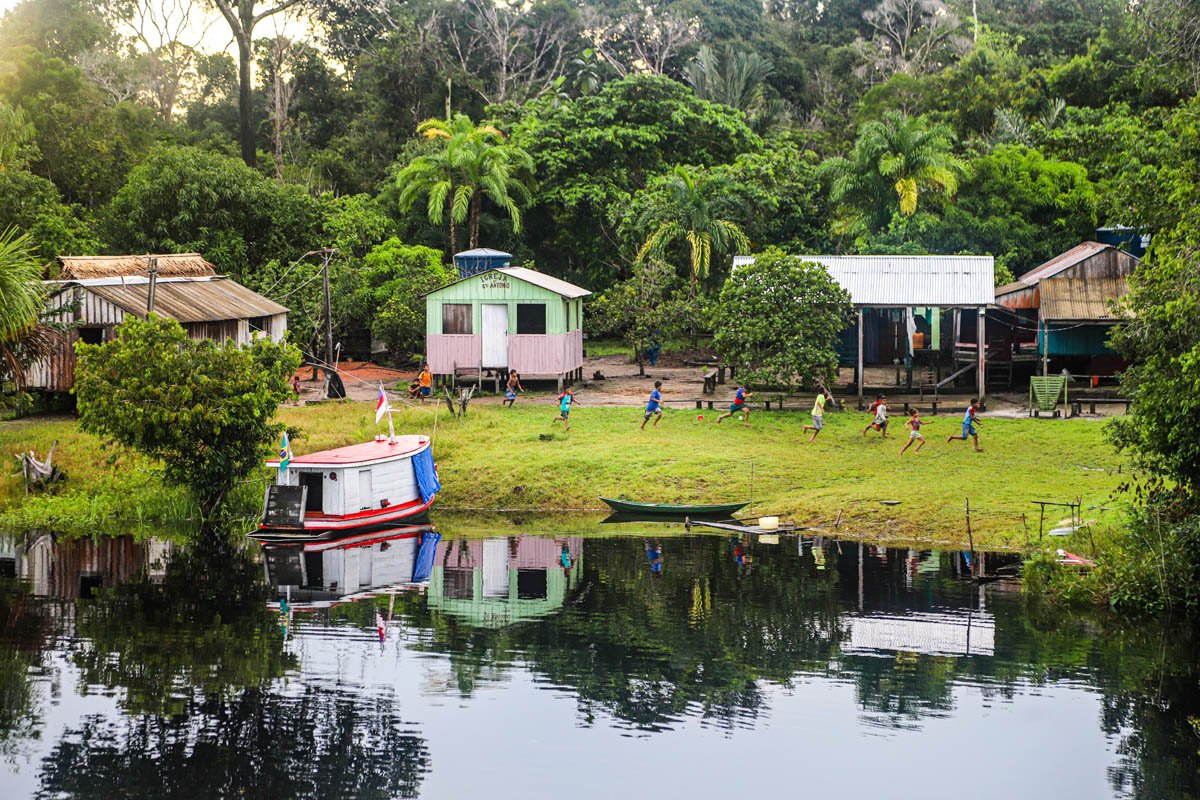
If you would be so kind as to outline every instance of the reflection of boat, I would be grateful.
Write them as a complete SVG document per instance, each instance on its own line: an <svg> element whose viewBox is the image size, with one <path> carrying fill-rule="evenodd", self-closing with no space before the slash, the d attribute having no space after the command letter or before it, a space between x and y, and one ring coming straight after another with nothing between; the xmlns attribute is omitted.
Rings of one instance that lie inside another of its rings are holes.
<svg viewBox="0 0 1200 800"><path fill-rule="evenodd" d="M690 517L699 517L699 515L656 513L658 514L628 512L613 512L601 521L601 524L646 523L683 523ZM728 519L728 515L717 514L707 518L715 520Z"/></svg>
<svg viewBox="0 0 1200 800"><path fill-rule="evenodd" d="M440 490L428 436L409 435L296 456L279 473L277 484L267 487L259 537L299 535L307 538L322 532L347 533L385 524L412 524L425 522L436 493ZM273 459L267 464L279 469L279 459Z"/></svg>
<svg viewBox="0 0 1200 800"><path fill-rule="evenodd" d="M268 581L274 587L295 587L292 597L297 600L334 599L397 584L418 583L428 579L434 550L441 538L430 525L383 528L336 539L317 539L306 542L264 542L262 553Z"/></svg>
<svg viewBox="0 0 1200 800"><path fill-rule="evenodd" d="M661 516L666 515L680 516L684 515L705 516L731 515L746 506L748 502L706 505L702 504L683 504L647 503L614 499L602 497L600 499L608 505L615 511L619 512Z"/></svg>

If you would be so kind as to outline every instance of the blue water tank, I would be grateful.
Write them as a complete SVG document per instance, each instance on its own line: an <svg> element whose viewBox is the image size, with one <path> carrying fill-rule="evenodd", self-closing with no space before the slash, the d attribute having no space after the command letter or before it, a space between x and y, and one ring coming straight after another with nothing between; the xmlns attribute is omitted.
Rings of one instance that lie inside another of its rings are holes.
<svg viewBox="0 0 1200 800"><path fill-rule="evenodd" d="M511 266L512 254L486 248L477 248L461 252L454 255L454 262L461 279L493 269Z"/></svg>
<svg viewBox="0 0 1200 800"><path fill-rule="evenodd" d="M1097 241L1125 250L1139 259L1143 257L1149 244L1150 234L1144 234L1133 228L1121 226L1096 228Z"/></svg>

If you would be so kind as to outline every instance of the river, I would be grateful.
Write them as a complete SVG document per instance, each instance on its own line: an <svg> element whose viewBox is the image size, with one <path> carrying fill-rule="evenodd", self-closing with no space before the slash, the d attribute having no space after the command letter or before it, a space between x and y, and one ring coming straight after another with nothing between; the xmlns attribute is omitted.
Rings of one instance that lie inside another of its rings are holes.
<svg viewBox="0 0 1200 800"><path fill-rule="evenodd" d="M293 595L285 613L261 582L262 566L241 554L120 538L68 541L47 535L0 538L0 755L0 792L4 798L220 797L305 798L543 798L813 796L901 798L1194 798L1200 796L1200 689L1196 639L1190 626L1061 609L1022 594L1009 582L973 583L963 553L893 549L825 539L681 534L677 526L640 525L606 536L603 526L557 522L547 536L534 524L459 525L438 544L429 581L416 586L390 580L397 553L413 558L402 540L337 556L337 590Z"/></svg>

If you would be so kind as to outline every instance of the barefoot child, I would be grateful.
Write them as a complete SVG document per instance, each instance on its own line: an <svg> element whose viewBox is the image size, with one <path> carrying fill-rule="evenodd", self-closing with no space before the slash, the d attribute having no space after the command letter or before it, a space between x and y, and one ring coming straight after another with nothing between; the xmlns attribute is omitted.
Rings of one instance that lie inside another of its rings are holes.
<svg viewBox="0 0 1200 800"><path fill-rule="evenodd" d="M906 421L905 426L910 432L908 440L898 455L902 456L913 443L914 441L918 442L915 453L919 453L920 449L924 446L926 440L920 432L920 426L927 423L920 418L918 410L914 408L911 410L909 419Z"/></svg>
<svg viewBox="0 0 1200 800"><path fill-rule="evenodd" d="M515 370L511 370L507 381L504 404L511 408L515 402L517 391L523 392L524 389L519 380L519 373Z"/></svg>
<svg viewBox="0 0 1200 800"><path fill-rule="evenodd" d="M572 404L578 402L568 387L559 397L560 415L552 419L552 423L561 420L564 424L564 430L569 432L569 415Z"/></svg>
<svg viewBox="0 0 1200 800"><path fill-rule="evenodd" d="M643 422L640 430L644 430L647 421L653 416L656 416L652 427L656 427L662 416L662 407L661 409L662 398L661 389L662 385L662 381L655 381L654 388L650 394L648 400L645 410Z"/></svg>
<svg viewBox="0 0 1200 800"><path fill-rule="evenodd" d="M731 404L727 413L718 416L717 421L719 423L724 419L735 415L739 413L743 413L743 421L745 426L749 428L749 409L746 405L746 399L752 396L752 393L748 392L743 384L739 383L737 389L733 403Z"/></svg>
<svg viewBox="0 0 1200 800"><path fill-rule="evenodd" d="M812 424L804 426L802 433L806 433L811 430L812 434L808 441L812 443L823 428L823 416L826 403L831 396L827 389L822 386L818 386L818 390L811 413L812 419Z"/></svg>
<svg viewBox="0 0 1200 800"><path fill-rule="evenodd" d="M875 402L868 407L868 412L874 414L872 421L864 428L862 435L864 436L873 428L881 432L881 438L887 439L888 414L887 403L887 399L885 395L877 395Z"/></svg>
<svg viewBox="0 0 1200 800"><path fill-rule="evenodd" d="M947 443L955 439L965 441L969 438L973 439L975 452L980 452L983 450L979 445L978 437L975 425L979 423L976 408L978 400L973 398L970 403L964 415L962 423L962 432L960 436L947 436Z"/></svg>
<svg viewBox="0 0 1200 800"><path fill-rule="evenodd" d="M419 386L419 396L422 403L423 401L431 396L432 378L432 374L430 370L429 364L426 362L422 364L422 368L418 376Z"/></svg>

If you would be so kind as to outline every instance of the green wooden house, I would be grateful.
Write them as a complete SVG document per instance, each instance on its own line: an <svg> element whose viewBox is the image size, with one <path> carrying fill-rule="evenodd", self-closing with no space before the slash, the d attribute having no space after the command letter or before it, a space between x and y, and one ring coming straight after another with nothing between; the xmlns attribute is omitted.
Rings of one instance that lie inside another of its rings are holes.
<svg viewBox="0 0 1200 800"><path fill-rule="evenodd" d="M426 358L434 375L448 377L465 374L503 374L512 369L528 377L557 377L559 384L582 377L583 349L582 329L583 299L591 294L585 289L537 271L519 267L503 267L472 275L426 295L427 326Z"/></svg>

